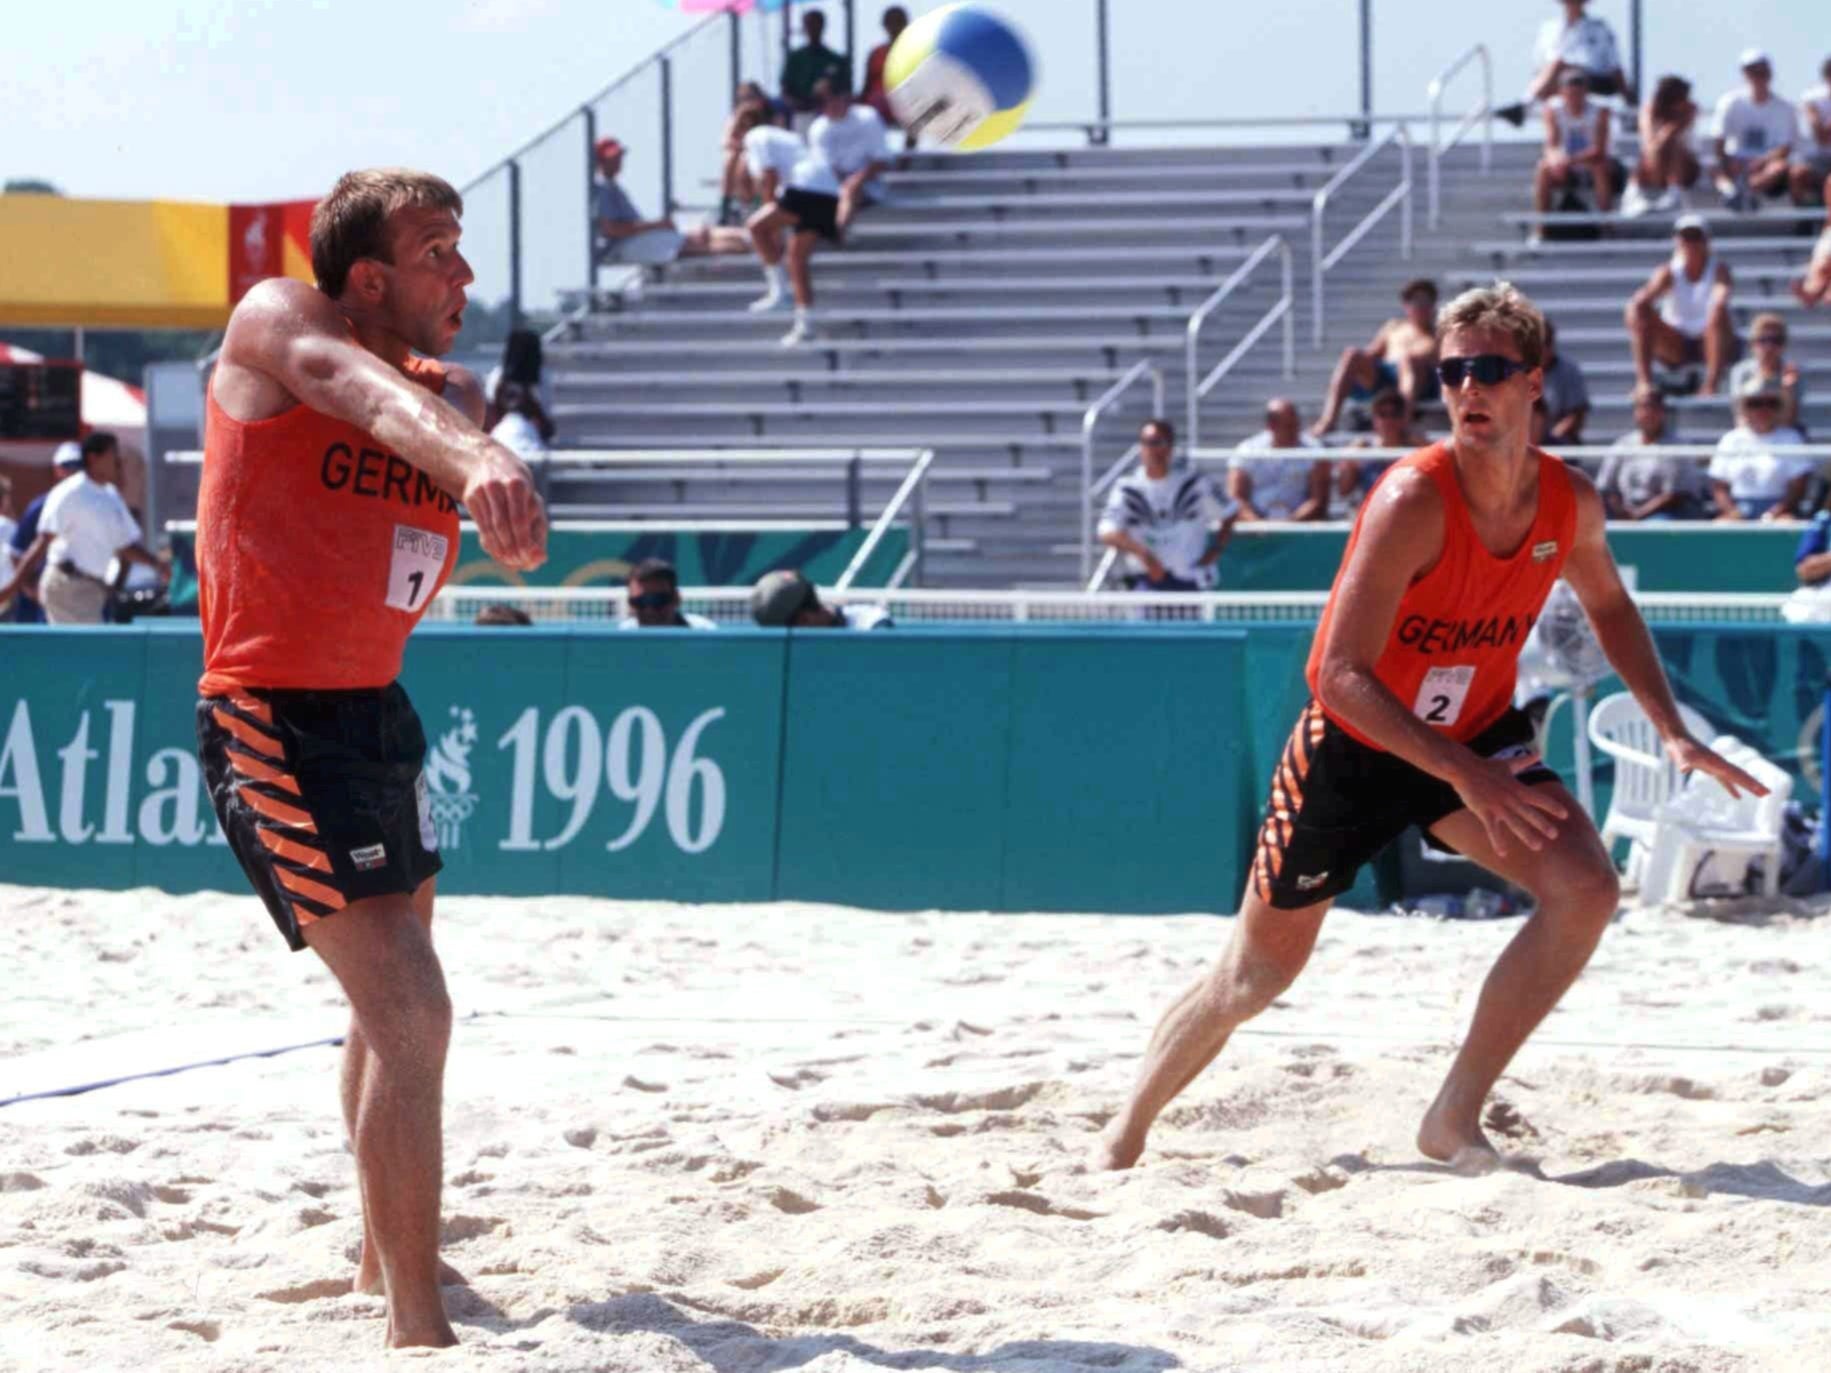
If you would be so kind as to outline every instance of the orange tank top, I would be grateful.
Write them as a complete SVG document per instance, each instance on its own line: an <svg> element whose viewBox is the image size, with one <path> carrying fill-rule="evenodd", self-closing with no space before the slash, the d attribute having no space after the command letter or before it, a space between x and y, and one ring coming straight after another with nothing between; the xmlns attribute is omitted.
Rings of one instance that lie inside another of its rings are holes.
<svg viewBox="0 0 1831 1373"><path fill-rule="evenodd" d="M1517 659L1571 549L1576 529L1576 498L1562 461L1534 449L1539 465L1539 508L1529 532L1510 556L1496 556L1480 541L1458 481L1451 450L1441 442L1410 455L1394 466L1424 472L1434 480L1443 499L1445 525L1442 555L1404 592L1387 645L1375 663L1375 677L1420 718L1456 741L1467 742L1496 721L1509 707L1515 686ZM1305 675L1314 696L1335 601L1333 588L1310 651ZM1342 560L1345 571L1360 536L1370 497L1355 525ZM1336 725L1365 745L1380 746L1325 709Z"/></svg>
<svg viewBox="0 0 1831 1373"><path fill-rule="evenodd" d="M207 402L204 464L198 501L196 548L204 645L203 695L220 695L238 688L351 689L387 686L399 675L406 639L455 565L459 549L458 504L407 459L386 451L365 431L299 404L267 420L240 422L221 410L211 389ZM409 359L407 375L436 394L444 391L446 370L434 361Z"/></svg>

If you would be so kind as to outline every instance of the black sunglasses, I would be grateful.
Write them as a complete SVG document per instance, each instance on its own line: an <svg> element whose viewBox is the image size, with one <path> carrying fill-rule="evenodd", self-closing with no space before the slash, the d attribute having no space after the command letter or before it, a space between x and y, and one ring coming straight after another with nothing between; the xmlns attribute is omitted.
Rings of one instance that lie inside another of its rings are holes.
<svg viewBox="0 0 1831 1373"><path fill-rule="evenodd" d="M1484 354L1471 357L1446 358L1439 361L1435 371L1443 385L1453 390L1460 387L1466 377L1471 376L1481 386L1495 386L1518 374L1532 370L1527 364L1494 354Z"/></svg>
<svg viewBox="0 0 1831 1373"><path fill-rule="evenodd" d="M665 609L675 604L678 599L678 592L673 590L653 591L630 596L627 603L633 608L646 609Z"/></svg>

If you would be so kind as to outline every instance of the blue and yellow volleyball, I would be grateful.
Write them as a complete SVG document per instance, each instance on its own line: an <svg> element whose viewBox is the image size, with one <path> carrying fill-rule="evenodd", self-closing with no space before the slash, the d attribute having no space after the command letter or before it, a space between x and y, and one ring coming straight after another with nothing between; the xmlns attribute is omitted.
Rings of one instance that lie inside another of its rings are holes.
<svg viewBox="0 0 1831 1373"><path fill-rule="evenodd" d="M1026 115L1034 94L1034 65L1027 46L1011 24L983 6L962 3L943 6L911 22L897 40L887 58L884 75L889 101L900 123L926 144L968 150L987 148L1014 132Z"/></svg>

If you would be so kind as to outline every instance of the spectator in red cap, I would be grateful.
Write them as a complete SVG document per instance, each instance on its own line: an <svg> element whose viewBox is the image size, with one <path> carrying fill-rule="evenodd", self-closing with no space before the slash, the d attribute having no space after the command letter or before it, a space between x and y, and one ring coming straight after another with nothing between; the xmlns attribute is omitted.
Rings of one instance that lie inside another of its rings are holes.
<svg viewBox="0 0 1831 1373"><path fill-rule="evenodd" d="M598 244L597 260L602 263L642 266L666 264L679 257L747 252L751 246L747 232L734 227L700 225L681 230L672 218L646 219L617 182L626 149L617 138L604 137L595 144L599 174L593 188L593 218Z"/></svg>

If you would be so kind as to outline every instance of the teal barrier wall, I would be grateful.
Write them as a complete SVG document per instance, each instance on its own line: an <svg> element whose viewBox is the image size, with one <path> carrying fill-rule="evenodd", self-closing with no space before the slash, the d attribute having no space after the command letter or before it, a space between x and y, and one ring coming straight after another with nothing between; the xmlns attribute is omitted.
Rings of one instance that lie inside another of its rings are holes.
<svg viewBox="0 0 1831 1373"><path fill-rule="evenodd" d="M1610 525L1608 538L1618 564L1635 569L1638 589L1663 592L1785 592L1794 589L1793 558L1803 525L1692 525ZM1336 573L1347 538L1346 525L1260 532L1242 525L1220 561L1223 591L1283 591L1328 590Z"/></svg>
<svg viewBox="0 0 1831 1373"><path fill-rule="evenodd" d="M1271 771L1302 701L1309 626L1277 624L1243 630L1171 626L905 628L877 635L757 631L623 634L585 626L490 631L429 626L414 638L404 679L427 726L429 801L446 856L446 892L591 895L703 901L819 900L881 908L1147 912L1235 909ZM242 890L244 882L215 827L194 757L193 706L200 647L194 623L96 630L0 629L0 880L40 885ZM1679 697L1795 772L1808 802L1818 794L1816 740L1831 630L1790 626L1683 627L1655 633ZM1549 760L1571 777L1569 713L1551 733ZM1384 897L1368 872L1345 905L1372 906ZM1595 774L1604 807L1611 773L1599 757Z"/></svg>
<svg viewBox="0 0 1831 1373"><path fill-rule="evenodd" d="M580 528L561 525L550 532L548 562L533 572L510 575L483 552L474 529L465 528L452 585L602 586L623 584L630 567L647 558L662 558L675 564L683 586L749 586L768 572L783 568L799 569L819 585L831 585L838 579L869 534L865 528L688 531L656 526L645 530ZM908 527L896 526L888 530L853 584L863 587L885 586L912 546ZM195 537L187 531L170 532L174 556L173 606L190 607L196 604Z"/></svg>

